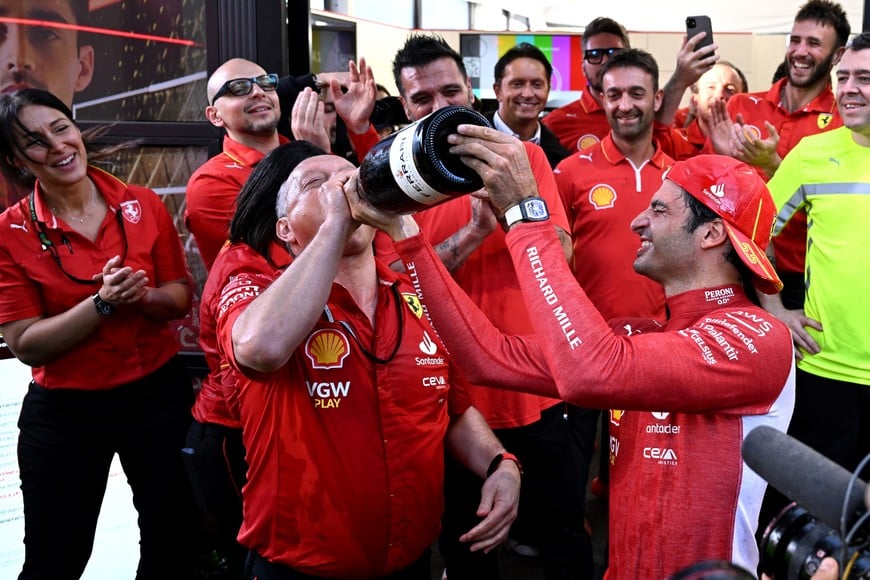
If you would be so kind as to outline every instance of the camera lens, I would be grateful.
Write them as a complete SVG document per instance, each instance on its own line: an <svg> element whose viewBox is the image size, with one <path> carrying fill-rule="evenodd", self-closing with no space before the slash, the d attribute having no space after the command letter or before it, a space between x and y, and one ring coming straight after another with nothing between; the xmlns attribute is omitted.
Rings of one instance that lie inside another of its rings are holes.
<svg viewBox="0 0 870 580"><path fill-rule="evenodd" d="M793 503L782 510L768 526L760 543L760 571L778 580L809 580L817 570L822 559L828 556L836 557L839 561L854 559L848 579L870 578L870 554L850 552L846 557L847 548L837 533L826 525L818 521L805 509Z"/></svg>
<svg viewBox="0 0 870 580"><path fill-rule="evenodd" d="M686 22L687 26L694 28L696 25L696 20L693 18L688 18Z"/></svg>

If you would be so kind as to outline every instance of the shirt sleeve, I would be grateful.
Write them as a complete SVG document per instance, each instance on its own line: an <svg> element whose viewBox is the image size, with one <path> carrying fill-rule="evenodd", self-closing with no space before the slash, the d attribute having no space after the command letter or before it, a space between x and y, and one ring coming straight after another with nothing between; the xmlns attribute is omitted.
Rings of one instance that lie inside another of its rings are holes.
<svg viewBox="0 0 870 580"><path fill-rule="evenodd" d="M230 179L227 175L219 176L205 170L195 174L188 183L186 193L185 223L195 240L207 269L210 269L218 253L228 237L229 226L235 207L235 201L243 184Z"/></svg>
<svg viewBox="0 0 870 580"><path fill-rule="evenodd" d="M166 206L157 194L151 190L145 189L139 196L142 200L147 199L151 207L158 230L158 234L153 252L153 258L156 277L153 283L157 285L182 280L193 283L188 269L178 233Z"/></svg>
<svg viewBox="0 0 870 580"><path fill-rule="evenodd" d="M236 320L252 301L256 299L274 280L274 273L263 259L261 265L254 260L246 260L238 262L235 267L221 268L224 280L217 284L220 290L215 313L218 350L221 356L234 370L255 378L262 375L253 373L248 369L240 366L235 360L232 338L232 330ZM227 252L218 259L234 260L234 254Z"/></svg>
<svg viewBox="0 0 870 580"><path fill-rule="evenodd" d="M803 209L806 199L803 191L802 158L802 148L800 144L785 156L775 174L768 183L768 187L778 211L773 231L775 236L781 233L794 215Z"/></svg>
<svg viewBox="0 0 870 580"><path fill-rule="evenodd" d="M374 126L369 124L368 132L360 134L356 134L349 130L347 132L348 138L357 157L361 161L365 156L381 139L381 138Z"/></svg>
<svg viewBox="0 0 870 580"><path fill-rule="evenodd" d="M5 244L0 244L0 287L0 325L41 315L45 313L41 298L41 289L20 265L18 265ZM39 249L38 240L34 243L35 249Z"/></svg>
<svg viewBox="0 0 870 580"><path fill-rule="evenodd" d="M754 336L750 346L740 343L735 353L728 350L735 341L718 342L708 337L733 335L729 323L709 318L700 320L698 326L680 331L624 337L615 335L575 281L551 227L544 223L531 223L514 226L507 239L535 333L534 337L507 336L498 331L452 281L418 236L396 244L408 271L414 271L436 327L449 350L458 356L468 380L548 396L545 383L554 380L560 397L568 402L592 408L655 409L683 412L744 411L771 404L781 391L793 363L789 329L769 318L756 322L760 335ZM698 342L698 335L708 338Z"/></svg>

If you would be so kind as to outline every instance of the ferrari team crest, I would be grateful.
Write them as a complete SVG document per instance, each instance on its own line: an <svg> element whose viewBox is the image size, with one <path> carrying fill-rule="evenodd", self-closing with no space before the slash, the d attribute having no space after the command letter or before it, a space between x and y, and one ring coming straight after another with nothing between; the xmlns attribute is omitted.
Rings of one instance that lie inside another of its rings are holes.
<svg viewBox="0 0 870 580"><path fill-rule="evenodd" d="M123 216L126 221L132 224L138 224L142 215L141 207L138 200L129 201L121 202L121 211Z"/></svg>

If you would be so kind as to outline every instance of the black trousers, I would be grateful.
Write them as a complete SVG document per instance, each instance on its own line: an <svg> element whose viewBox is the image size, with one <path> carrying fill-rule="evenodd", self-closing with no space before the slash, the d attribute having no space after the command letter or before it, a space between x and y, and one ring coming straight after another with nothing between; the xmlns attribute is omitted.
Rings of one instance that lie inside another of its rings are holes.
<svg viewBox="0 0 870 580"><path fill-rule="evenodd" d="M565 403L558 403L543 412L540 421L524 427L494 430L506 449L518 456L524 467L518 518L511 529L511 537L519 541L532 544L540 550L541 565L547 579L592 579L594 566L591 541L584 528L585 508L585 489L588 476L589 457L581 458L565 414ZM445 490L445 511L439 549L445 561L449 580L483 580L499 578L498 549L489 553L471 552L468 545L460 543L458 538L480 521L476 513L483 481L448 455L446 459ZM595 428L592 422L592 437Z"/></svg>
<svg viewBox="0 0 870 580"><path fill-rule="evenodd" d="M197 551L192 546L196 511L180 452L191 418L190 411L193 395L190 379L182 367L173 360L154 373L135 382L104 391L46 389L31 382L20 413L18 451L25 524L25 560L19 580L51 580L80 578L93 548L95 530L113 457L117 453L133 494L141 540L137 580L189 579Z"/></svg>
<svg viewBox="0 0 870 580"><path fill-rule="evenodd" d="M242 571L247 552L236 540L243 517L241 488L245 484L247 467L241 429L236 429L213 423L202 423L193 419L187 434L186 445L181 451L197 504L204 517L205 539L224 559L224 564L232 578L238 578Z"/></svg>
<svg viewBox="0 0 870 580"><path fill-rule="evenodd" d="M303 574L283 565L270 562L253 551L249 551L246 562L244 578L248 580L322 580L322 578ZM383 577L379 580L431 580L430 562L431 554L428 548L419 559L409 567Z"/></svg>

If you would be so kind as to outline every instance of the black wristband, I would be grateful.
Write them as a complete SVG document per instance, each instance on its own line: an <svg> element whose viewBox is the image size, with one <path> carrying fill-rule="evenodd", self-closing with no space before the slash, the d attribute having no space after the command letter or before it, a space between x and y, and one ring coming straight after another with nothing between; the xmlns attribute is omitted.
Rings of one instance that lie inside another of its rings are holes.
<svg viewBox="0 0 870 580"><path fill-rule="evenodd" d="M495 456L487 469L486 476L488 478L495 472L504 460L512 461L516 464L521 476L523 472L522 465L519 459L514 454L507 452L500 453Z"/></svg>

